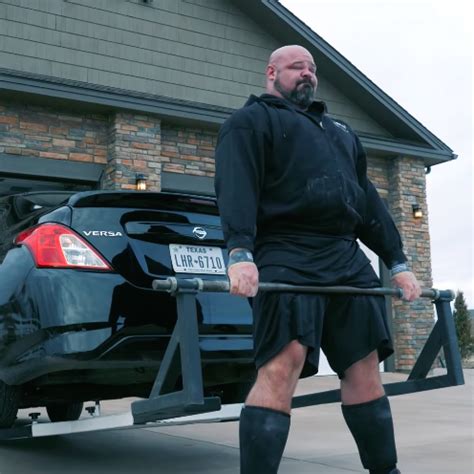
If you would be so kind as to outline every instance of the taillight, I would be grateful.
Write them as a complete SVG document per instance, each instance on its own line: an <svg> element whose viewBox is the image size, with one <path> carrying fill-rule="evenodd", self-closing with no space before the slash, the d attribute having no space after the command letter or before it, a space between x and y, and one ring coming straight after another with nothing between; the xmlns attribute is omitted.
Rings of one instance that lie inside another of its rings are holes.
<svg viewBox="0 0 474 474"><path fill-rule="evenodd" d="M15 240L15 244L22 244L27 246L31 252L34 258L37 267L70 268L78 268L111 271L111 267L101 255L90 245L71 229L59 224L47 223L26 230L17 235Z"/></svg>

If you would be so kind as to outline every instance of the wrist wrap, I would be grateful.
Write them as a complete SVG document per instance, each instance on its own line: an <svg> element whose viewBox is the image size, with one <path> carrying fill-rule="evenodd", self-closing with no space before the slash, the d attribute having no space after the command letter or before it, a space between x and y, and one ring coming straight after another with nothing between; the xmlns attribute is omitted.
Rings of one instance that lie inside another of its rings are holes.
<svg viewBox="0 0 474 474"><path fill-rule="evenodd" d="M254 262L252 254L249 250L244 249L240 249L232 252L229 256L227 267L228 268L232 265L236 263L245 262Z"/></svg>
<svg viewBox="0 0 474 474"><path fill-rule="evenodd" d="M400 263L393 266L390 270L390 277L392 278L397 274L403 272L409 271L409 269L406 263L404 262L405 263Z"/></svg>

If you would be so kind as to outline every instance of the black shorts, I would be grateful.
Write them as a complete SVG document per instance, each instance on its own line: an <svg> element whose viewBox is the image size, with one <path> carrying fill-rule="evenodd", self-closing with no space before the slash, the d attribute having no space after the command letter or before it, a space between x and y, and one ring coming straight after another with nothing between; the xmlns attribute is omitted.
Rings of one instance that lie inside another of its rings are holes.
<svg viewBox="0 0 474 474"><path fill-rule="evenodd" d="M380 362L391 355L393 350L383 296L302 294L262 292L253 299L254 328L254 350L255 364L258 369L281 351L290 341L297 340L308 349L307 357L302 376L308 376L317 373L318 369L320 348L324 352L332 369L342 378L346 369L372 352L377 349ZM352 286L369 287L380 286L380 282L371 266L367 265L357 276L364 284Z"/></svg>

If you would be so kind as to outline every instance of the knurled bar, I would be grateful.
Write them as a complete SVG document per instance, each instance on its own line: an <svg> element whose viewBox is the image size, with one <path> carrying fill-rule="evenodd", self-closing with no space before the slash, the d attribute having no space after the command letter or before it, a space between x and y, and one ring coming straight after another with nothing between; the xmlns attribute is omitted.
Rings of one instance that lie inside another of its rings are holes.
<svg viewBox="0 0 474 474"><path fill-rule="evenodd" d="M280 283L259 282L259 291L272 292L308 293L323 294L340 294L394 296L394 297L403 298L403 290L399 288L387 288L383 287L371 288L360 288L348 286L319 286L295 285ZM230 292L230 284L228 280L207 280L199 278L192 278L188 279L184 278L169 277L165 279L159 279L153 280L152 286L154 290L174 293L180 291L224 292ZM453 290L441 290L431 288L427 289L422 289L421 297L425 298L429 298L433 301L443 300L448 301L453 300L455 296Z"/></svg>

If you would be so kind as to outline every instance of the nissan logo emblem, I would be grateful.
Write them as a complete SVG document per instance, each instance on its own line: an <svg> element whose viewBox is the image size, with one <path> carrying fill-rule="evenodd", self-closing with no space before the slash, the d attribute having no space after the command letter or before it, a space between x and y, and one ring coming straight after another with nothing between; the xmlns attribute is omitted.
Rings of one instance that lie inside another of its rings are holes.
<svg viewBox="0 0 474 474"><path fill-rule="evenodd" d="M195 227L192 232L194 236L201 240L205 239L205 238L207 235L207 233L205 229L201 227Z"/></svg>

